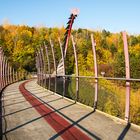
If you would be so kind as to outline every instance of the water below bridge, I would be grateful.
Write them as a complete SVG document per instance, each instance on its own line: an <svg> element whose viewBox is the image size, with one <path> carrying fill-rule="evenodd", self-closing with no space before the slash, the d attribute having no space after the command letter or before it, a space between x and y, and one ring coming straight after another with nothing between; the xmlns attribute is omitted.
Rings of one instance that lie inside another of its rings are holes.
<svg viewBox="0 0 140 140"><path fill-rule="evenodd" d="M2 128L2 132L1 136L3 136L3 140L51 140L55 139L60 140L62 139L67 140L87 140L94 139L101 140L99 139L112 140L119 140L123 139L130 140L140 140L140 130L138 126L128 124L124 121L111 116L101 112L97 110L95 111L91 108L66 98L62 98L62 96L53 93L43 88L37 84L36 80L29 80L15 83L8 86L3 92L1 101L2 105L1 116Z"/></svg>

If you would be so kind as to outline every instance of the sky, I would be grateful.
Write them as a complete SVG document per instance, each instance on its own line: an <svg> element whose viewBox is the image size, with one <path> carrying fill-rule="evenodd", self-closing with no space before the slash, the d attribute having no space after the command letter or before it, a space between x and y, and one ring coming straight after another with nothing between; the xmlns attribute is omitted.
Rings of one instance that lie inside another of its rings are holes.
<svg viewBox="0 0 140 140"><path fill-rule="evenodd" d="M77 8L81 11L80 12L74 24L74 28L78 29L79 28L84 28L94 30L100 30L104 29L111 32L117 32L124 31L124 30L131 34L140 34L140 0L0 0L0 24L2 24L6 21L10 21L10 24L17 24L15 25L23 24L31 26L40 26L55 27L59 27L66 26L66 24L70 15L70 10L73 8Z"/></svg>

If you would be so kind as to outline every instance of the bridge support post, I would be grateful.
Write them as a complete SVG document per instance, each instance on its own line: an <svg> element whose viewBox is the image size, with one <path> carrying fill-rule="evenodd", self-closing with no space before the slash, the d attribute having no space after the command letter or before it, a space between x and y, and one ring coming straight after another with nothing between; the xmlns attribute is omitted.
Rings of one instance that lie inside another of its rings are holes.
<svg viewBox="0 0 140 140"><path fill-rule="evenodd" d="M55 87L54 91L56 94L57 90L57 70L55 56L54 51L54 47L52 42L50 38L50 44L53 58L54 69L55 73L54 72L55 76Z"/></svg>
<svg viewBox="0 0 140 140"><path fill-rule="evenodd" d="M72 40L73 47L75 60L76 72L76 96L75 101L76 103L79 99L79 75L78 62L76 50L76 47L74 46L76 46L75 42L73 38L73 36L71 36Z"/></svg>
<svg viewBox="0 0 140 140"><path fill-rule="evenodd" d="M4 88L5 84L4 73L5 69L4 64L5 66L4 61L4 55L2 58L2 84L3 84L2 88Z"/></svg>
<svg viewBox="0 0 140 140"><path fill-rule="evenodd" d="M9 83L8 75L9 71L7 59L5 59L5 85L8 85Z"/></svg>
<svg viewBox="0 0 140 140"><path fill-rule="evenodd" d="M10 84L10 67L8 62L7 67L7 80L8 82L6 83Z"/></svg>
<svg viewBox="0 0 140 140"><path fill-rule="evenodd" d="M95 79L95 94L94 105L94 109L98 108L97 107L98 97L98 75L97 62L96 51L96 47L95 49L96 44L93 38L93 34L91 34L91 36L92 48L94 61L94 65Z"/></svg>
<svg viewBox="0 0 140 140"><path fill-rule="evenodd" d="M18 79L18 75L17 71L15 72L16 80L15 80L17 83Z"/></svg>
<svg viewBox="0 0 140 140"><path fill-rule="evenodd" d="M65 96L66 88L65 89L66 83L65 70L65 65L64 54L62 46L60 39L59 37L58 39L59 43L62 57L63 69L63 77L62 75L63 79L63 98Z"/></svg>
<svg viewBox="0 0 140 140"><path fill-rule="evenodd" d="M41 85L42 75L42 65L40 53L40 49L38 52L38 57L39 69L39 85Z"/></svg>
<svg viewBox="0 0 140 140"><path fill-rule="evenodd" d="M12 78L13 80L11 81L15 82L15 76L14 78L15 73L13 68L12 74Z"/></svg>
<svg viewBox="0 0 140 140"><path fill-rule="evenodd" d="M43 63L42 52L40 51L42 51L40 47L39 52L40 62L41 66L40 64L41 68L41 85L43 88Z"/></svg>
<svg viewBox="0 0 140 140"><path fill-rule="evenodd" d="M38 77L37 82L40 86L40 69L39 56L38 52L36 52L36 62L37 74L37 79Z"/></svg>
<svg viewBox="0 0 140 140"><path fill-rule="evenodd" d="M10 70L9 76L10 82L10 84L13 83L12 76L12 69L10 65L9 64Z"/></svg>
<svg viewBox="0 0 140 140"><path fill-rule="evenodd" d="M35 62L36 62L36 65L35 65L36 66L37 72L36 74L37 74L37 84L38 84L38 60L37 60L37 53L35 57ZM24 74L23 74L24 75ZM24 77L24 76L23 77Z"/></svg>
<svg viewBox="0 0 140 140"><path fill-rule="evenodd" d="M22 72L18 71L18 81L21 80L21 73Z"/></svg>
<svg viewBox="0 0 140 140"><path fill-rule="evenodd" d="M50 67L50 63L48 51L48 48L46 44L44 44L45 46L46 53L48 65L48 71L49 81L48 86L48 90L50 90L51 82L51 74L50 76L51 72Z"/></svg>
<svg viewBox="0 0 140 140"><path fill-rule="evenodd" d="M2 50L1 53L1 88L3 88L3 59Z"/></svg>
<svg viewBox="0 0 140 140"><path fill-rule="evenodd" d="M4 77L5 73L4 75L5 71L5 69L4 64L5 66L4 62L5 64L4 60L4 56L1 58L3 58L2 61L2 75L3 79L2 77L3 81L2 79L3 83L2 81L3 85L4 88L5 85L5 81Z"/></svg>
<svg viewBox="0 0 140 140"><path fill-rule="evenodd" d="M42 78L42 85L45 89L45 74L44 76L46 67L45 64L45 60L43 50L43 48L41 48L41 52L42 62L43 66L42 64L42 75L43 73Z"/></svg>
<svg viewBox="0 0 140 140"><path fill-rule="evenodd" d="M7 84L7 60L4 56L4 86L8 85Z"/></svg>
<svg viewBox="0 0 140 140"><path fill-rule="evenodd" d="M129 57L128 48L127 37L126 32L124 32L122 33L123 37L124 49L125 60L125 64L126 76L126 97L125 112L125 119L129 124L130 114L130 81L129 83L130 75L130 70Z"/></svg>

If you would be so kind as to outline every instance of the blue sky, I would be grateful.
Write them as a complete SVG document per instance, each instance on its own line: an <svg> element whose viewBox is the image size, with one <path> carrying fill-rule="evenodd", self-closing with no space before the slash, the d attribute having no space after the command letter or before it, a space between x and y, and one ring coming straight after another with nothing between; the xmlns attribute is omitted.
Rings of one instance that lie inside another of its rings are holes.
<svg viewBox="0 0 140 140"><path fill-rule="evenodd" d="M70 14L70 9L75 7L80 9L80 13L74 24L74 28L85 28L98 30L105 29L112 32L119 32L123 30L125 30L132 34L140 34L140 0L0 0L0 23L1 25L4 21L8 19L9 20L11 24L25 24L31 26L43 25L48 27L61 26L66 26L66 23Z"/></svg>

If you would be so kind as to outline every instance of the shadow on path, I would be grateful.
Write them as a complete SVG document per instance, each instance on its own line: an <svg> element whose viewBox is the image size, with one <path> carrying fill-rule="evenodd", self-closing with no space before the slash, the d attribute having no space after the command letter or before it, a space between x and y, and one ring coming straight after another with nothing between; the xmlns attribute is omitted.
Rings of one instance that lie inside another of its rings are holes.
<svg viewBox="0 0 140 140"><path fill-rule="evenodd" d="M95 110L94 110L91 112L83 116L79 119L76 121L73 120L67 116L60 112L60 110L64 109L65 107L60 108L62 109L55 109L54 107L47 103L43 100L38 97L34 94L29 91L31 95L32 95L36 98L40 100L40 101L44 103L51 108L56 112L61 115L67 120L68 120L73 124L70 125L66 128L61 131L49 139L52 140L58 137L64 133L65 132L69 130L67 129L73 128L71 127L77 126L88 134L95 139L100 140L102 139L100 138L88 130L84 127L79 124L78 123L86 118L95 112ZM73 104L75 104L74 102Z"/></svg>
<svg viewBox="0 0 140 140"><path fill-rule="evenodd" d="M131 126L131 125L132 124L128 123L120 135L117 140L123 140L129 130Z"/></svg>
<svg viewBox="0 0 140 140"><path fill-rule="evenodd" d="M42 103L40 104L39 104L32 106L21 109L7 114L2 115L2 117L4 117L18 113L32 108L43 105L44 104L46 103ZM62 97L56 99L46 102L47 103L48 103L56 101L62 99Z"/></svg>
<svg viewBox="0 0 140 140"><path fill-rule="evenodd" d="M53 112L47 113L39 117L33 119L24 123L17 126L11 129L4 132L3 131L3 135L4 135L13 131L26 125L38 120L53 113L56 111L51 111ZM57 110L60 110L68 107L73 105L75 103L71 103L73 104L70 104L66 106L59 109Z"/></svg>

